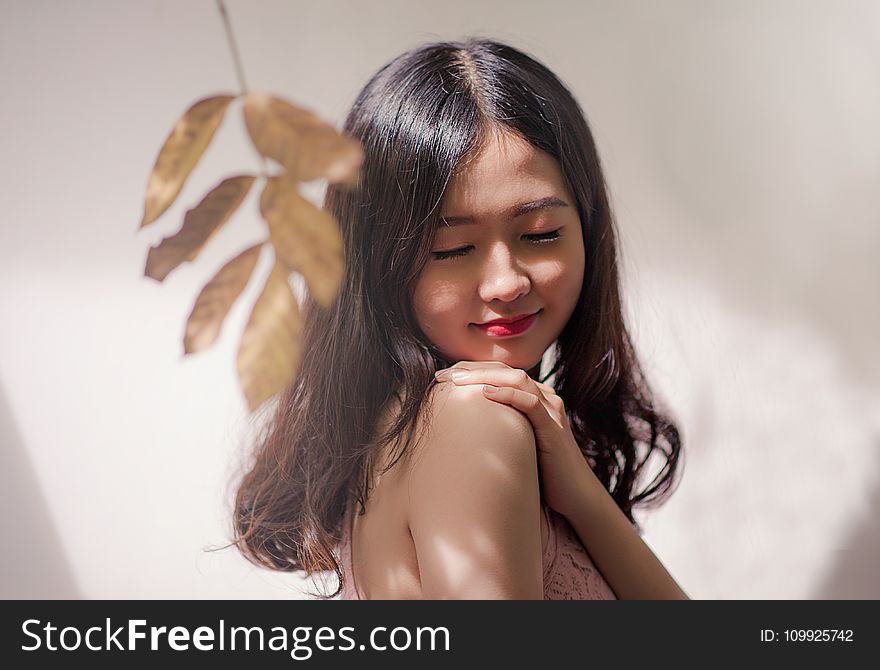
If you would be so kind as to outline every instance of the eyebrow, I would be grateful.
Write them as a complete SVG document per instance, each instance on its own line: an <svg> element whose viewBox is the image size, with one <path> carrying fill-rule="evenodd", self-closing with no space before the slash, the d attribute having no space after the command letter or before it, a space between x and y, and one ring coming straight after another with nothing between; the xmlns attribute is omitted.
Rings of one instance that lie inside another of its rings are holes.
<svg viewBox="0 0 880 670"><path fill-rule="evenodd" d="M537 200L516 205L508 209L505 213L505 219L513 219L526 214L536 211L569 206L566 202L554 196L550 196ZM450 227L465 225L471 225L477 223L473 217L465 216L442 216L440 220Z"/></svg>

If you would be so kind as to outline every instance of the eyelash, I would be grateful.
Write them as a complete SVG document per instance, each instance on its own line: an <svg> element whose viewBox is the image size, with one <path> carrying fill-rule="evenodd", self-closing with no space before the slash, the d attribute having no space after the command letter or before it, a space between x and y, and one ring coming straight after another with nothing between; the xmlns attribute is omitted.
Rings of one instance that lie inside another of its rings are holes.
<svg viewBox="0 0 880 670"><path fill-rule="evenodd" d="M526 235L524 236L536 244L543 244L555 241L561 236L560 229L543 233ZM447 251L431 252L436 260L444 260L463 256L467 254L471 247L467 246Z"/></svg>

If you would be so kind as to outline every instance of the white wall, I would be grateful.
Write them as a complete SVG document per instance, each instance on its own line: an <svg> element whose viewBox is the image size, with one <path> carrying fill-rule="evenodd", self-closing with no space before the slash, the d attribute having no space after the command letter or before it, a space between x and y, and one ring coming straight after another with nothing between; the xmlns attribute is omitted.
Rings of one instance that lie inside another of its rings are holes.
<svg viewBox="0 0 880 670"><path fill-rule="evenodd" d="M494 0L431 2L293 2L228 0L250 87L278 92L338 122L368 76L398 52L425 41L481 34L509 41L541 58L571 86L591 120L611 185L623 243L628 307L633 331L655 387L681 422L686 442L684 481L667 506L642 517L650 544L686 590L696 598L880 597L880 358L876 350L880 188L880 6L871 2L595 2L513 3ZM212 1L72 2L22 1L0 3L0 189L0 487L2 554L0 596L116 598L189 597L297 597L296 579L251 568L235 551L203 552L228 541L230 488L250 430L234 372L234 354L247 306L239 303L215 349L183 361L182 327L198 289L221 263L263 235L253 195L193 265L176 270L162 285L141 277L148 247L178 228L184 211L221 177L256 167L235 107L173 209L151 228L138 233L144 188L157 151L177 117L199 97L237 88L220 18Z"/></svg>

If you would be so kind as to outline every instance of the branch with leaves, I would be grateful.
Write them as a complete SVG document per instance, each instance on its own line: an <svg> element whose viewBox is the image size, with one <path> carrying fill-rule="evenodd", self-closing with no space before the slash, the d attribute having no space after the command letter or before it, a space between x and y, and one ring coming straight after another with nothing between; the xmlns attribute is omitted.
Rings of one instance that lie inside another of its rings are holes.
<svg viewBox="0 0 880 670"><path fill-rule="evenodd" d="M198 204L187 212L180 230L149 250L144 275L160 282L185 261L193 261L211 237L232 217L258 178L264 181L259 209L269 231L266 240L241 252L222 267L200 291L185 327L184 350L187 355L203 350L215 343L228 312L248 284L263 246L269 244L274 250L275 263L251 312L237 353L237 368L241 386L251 412L294 380L301 353L301 320L298 302L288 282L292 271L301 274L313 299L325 309L331 305L341 284L344 268L341 232L335 219L300 195L298 183L324 178L330 183L353 183L364 156L359 142L341 134L314 114L277 97L263 93L247 93L240 96L218 95L197 101L180 118L161 149L149 179L140 229L154 222L172 205L222 122L231 102L243 97L244 122L256 150L262 157L272 159L281 170L273 175L240 175L227 177L207 193Z"/></svg>

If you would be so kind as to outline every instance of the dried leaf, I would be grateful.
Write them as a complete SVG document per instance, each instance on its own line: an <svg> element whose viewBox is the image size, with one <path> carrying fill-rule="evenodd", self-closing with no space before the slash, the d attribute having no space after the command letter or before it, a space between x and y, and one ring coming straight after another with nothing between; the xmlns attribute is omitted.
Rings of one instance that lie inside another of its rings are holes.
<svg viewBox="0 0 880 670"><path fill-rule="evenodd" d="M289 271L282 262L276 261L262 292L256 302L242 337L237 359L239 379L251 412L285 387L294 379L301 352L301 322L297 300L288 283Z"/></svg>
<svg viewBox="0 0 880 670"><path fill-rule="evenodd" d="M185 353L189 354L204 350L215 342L220 332L222 324L233 304L247 285L260 254L262 242L246 250L224 265L202 290L197 298L192 311L187 321L184 342Z"/></svg>
<svg viewBox="0 0 880 670"><path fill-rule="evenodd" d="M145 226L154 221L173 203L190 173L195 166L209 144L221 122L229 103L236 97L231 95L219 95L200 100L190 107L178 121L162 147L150 176L146 194L143 218L139 227Z"/></svg>
<svg viewBox="0 0 880 670"><path fill-rule="evenodd" d="M179 231L172 236L163 239L161 243L151 248L147 258L145 275L162 282L169 273L185 261L193 261L207 242L231 216L243 201L255 179L253 176L238 176L225 179L208 193L196 207L189 210Z"/></svg>
<svg viewBox="0 0 880 670"><path fill-rule="evenodd" d="M269 227L271 241L275 248L276 254L289 268L302 274L314 299L325 308L331 305L338 291L343 276L344 264L341 235L337 222L330 214L318 208L300 195L292 182L274 176L268 179L261 198L261 212Z"/></svg>
<svg viewBox="0 0 880 670"><path fill-rule="evenodd" d="M249 93L245 99L244 108L245 121L255 147L262 155L272 157L286 169L289 179L304 182L321 177L331 182L351 182L363 160L363 153L359 142L339 133L330 125L314 114L280 99L264 93Z"/></svg>

